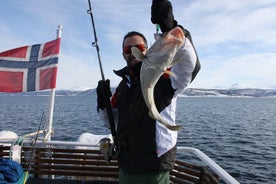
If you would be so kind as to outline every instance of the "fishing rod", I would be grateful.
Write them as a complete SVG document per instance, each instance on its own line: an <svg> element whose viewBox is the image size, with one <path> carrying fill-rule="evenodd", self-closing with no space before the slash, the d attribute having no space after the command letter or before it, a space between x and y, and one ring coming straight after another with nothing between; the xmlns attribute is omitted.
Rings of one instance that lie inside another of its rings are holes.
<svg viewBox="0 0 276 184"><path fill-rule="evenodd" d="M89 8L89 10L87 10L87 13L90 15L92 23L93 30L94 36L95 41L91 44L96 47L97 53L100 69L102 80L105 81L105 79L102 64L100 56L100 51L99 47L98 42L95 25L93 16L91 4L90 0L88 0ZM103 93L105 101L105 106L107 110L110 126L111 133L113 137L113 141L115 141L116 134L114 118L112 109L111 105L110 100L103 88L101 90L102 94Z"/></svg>

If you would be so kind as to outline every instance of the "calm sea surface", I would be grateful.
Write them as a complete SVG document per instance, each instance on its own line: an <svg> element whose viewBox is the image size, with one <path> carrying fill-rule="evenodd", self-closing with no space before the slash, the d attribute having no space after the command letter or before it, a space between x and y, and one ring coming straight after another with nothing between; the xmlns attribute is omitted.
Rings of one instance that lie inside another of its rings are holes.
<svg viewBox="0 0 276 184"><path fill-rule="evenodd" d="M201 150L214 160L241 183L246 183L250 184L257 183L276 183L276 98L233 98L201 97L183 97L178 99L177 124L184 125L179 134L178 145L195 147ZM54 118L54 125L55 133L51 140L66 140L75 141L80 134L86 132L97 134L109 134L108 130L102 125L100 117L96 114L96 101L94 97L67 97L57 96L55 101ZM49 97L11 96L0 96L0 130L9 130L17 132L18 135L23 135L27 133L34 132L39 128L40 122L44 127L46 119L45 115L48 111L48 105ZM185 158L191 157L187 155Z"/></svg>

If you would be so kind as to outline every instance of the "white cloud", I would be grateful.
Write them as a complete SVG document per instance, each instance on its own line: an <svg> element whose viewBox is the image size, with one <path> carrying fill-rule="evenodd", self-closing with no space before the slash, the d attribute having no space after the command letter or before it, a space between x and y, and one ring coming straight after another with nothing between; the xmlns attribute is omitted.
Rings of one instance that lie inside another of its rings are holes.
<svg viewBox="0 0 276 184"><path fill-rule="evenodd" d="M202 70L192 86L200 88L209 88L210 86L217 87L229 87L234 84L238 84L255 87L264 88L272 88L275 86L276 72L275 74L276 64L275 62L276 58L276 53L269 53L265 54L252 54L240 56L236 56L227 58L221 57L212 57L208 58L202 62Z"/></svg>
<svg viewBox="0 0 276 184"><path fill-rule="evenodd" d="M179 23L190 30L202 64L202 69L191 86L209 88L220 86L228 87L236 83L240 83L252 86L265 87L276 86L275 66L276 28L274 21L276 17L276 0L260 1L256 0L246 1L234 0L230 1L224 0L209 0L181 1L171 0L174 7L174 14ZM87 13L88 7L88 1L70 0L62 0L51 2L44 0L27 0L23 1L1 1L0 24L1 24L0 37L1 42L0 50L6 50L20 46L44 42L52 39L56 36L55 32L58 24L63 24L61 51L57 88L72 88L86 86L95 87L100 77L98 59L96 50L91 44L94 38L90 17ZM125 65L121 52L121 44L123 36L129 31L136 30L144 33L150 43L153 43L153 35L155 28L150 21L150 7L151 1L146 0L136 1L118 0L114 1L106 0L92 1L91 0L100 51L101 60L104 67L105 76L111 80L111 85L116 86L120 79L113 73L112 69L119 69Z"/></svg>

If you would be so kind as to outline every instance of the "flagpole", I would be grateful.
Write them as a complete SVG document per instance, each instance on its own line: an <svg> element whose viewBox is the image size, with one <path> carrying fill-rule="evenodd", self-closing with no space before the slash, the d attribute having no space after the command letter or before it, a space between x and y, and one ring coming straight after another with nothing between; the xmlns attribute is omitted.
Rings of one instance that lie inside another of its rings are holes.
<svg viewBox="0 0 276 184"><path fill-rule="evenodd" d="M53 119L54 101L55 101L55 90L56 92L55 88L52 88L50 92L51 93L50 98L49 116L48 129L48 131L46 135L44 140L47 141L51 141L51 136L53 131L52 127ZM61 38L62 27L64 26L60 25L59 24L57 31L57 38Z"/></svg>

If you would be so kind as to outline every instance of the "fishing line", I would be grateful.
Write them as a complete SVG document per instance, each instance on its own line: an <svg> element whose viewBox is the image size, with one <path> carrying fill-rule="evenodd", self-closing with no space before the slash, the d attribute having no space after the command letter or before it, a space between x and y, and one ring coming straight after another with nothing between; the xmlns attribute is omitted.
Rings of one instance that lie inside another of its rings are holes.
<svg viewBox="0 0 276 184"><path fill-rule="evenodd" d="M38 138L39 132L40 132L43 119L45 113L43 110L42 115L40 121L39 127L38 127L36 136L35 137L31 150L31 153L30 158L29 158L25 167L27 170L28 171L30 169L31 161L34 156L35 148Z"/></svg>

